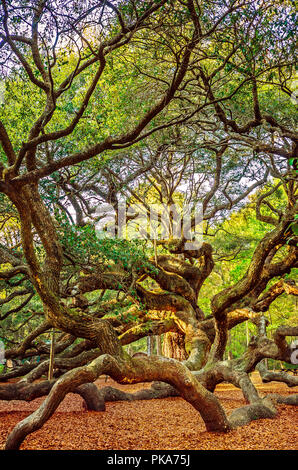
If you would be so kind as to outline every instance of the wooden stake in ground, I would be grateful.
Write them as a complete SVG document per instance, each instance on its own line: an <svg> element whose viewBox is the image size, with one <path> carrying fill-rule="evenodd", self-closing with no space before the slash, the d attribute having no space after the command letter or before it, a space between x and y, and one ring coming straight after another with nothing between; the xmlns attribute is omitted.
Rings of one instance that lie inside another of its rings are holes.
<svg viewBox="0 0 298 470"><path fill-rule="evenodd" d="M152 336L147 336L147 352L148 356L152 356L154 353L154 337Z"/></svg>

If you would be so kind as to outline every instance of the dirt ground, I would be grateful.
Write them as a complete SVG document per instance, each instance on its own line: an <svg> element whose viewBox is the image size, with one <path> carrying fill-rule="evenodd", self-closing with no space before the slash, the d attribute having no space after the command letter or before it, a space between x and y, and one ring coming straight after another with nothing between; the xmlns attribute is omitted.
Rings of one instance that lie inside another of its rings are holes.
<svg viewBox="0 0 298 470"><path fill-rule="evenodd" d="M212 433L206 432L203 420L186 401L180 398L157 399L148 401L118 402L106 403L106 412L95 412L85 411L82 406L82 399L77 395L69 394L48 422L39 430L27 437L22 445L21 449L40 450L298 450L298 429L297 408L278 404L278 416L271 420L259 420L226 434ZM0 401L0 448L3 448L7 435L17 423L37 408L44 398L40 398L28 403L21 401ZM221 384L216 389L215 393L228 415L236 408L245 405L241 391L228 384ZM263 385L257 373L252 377L261 394L276 393L287 395L296 392L283 384L275 382ZM141 388L150 387L150 383L127 386L118 385L110 379L106 382L102 376L96 383L100 388L107 385L118 387L126 391L133 392Z"/></svg>

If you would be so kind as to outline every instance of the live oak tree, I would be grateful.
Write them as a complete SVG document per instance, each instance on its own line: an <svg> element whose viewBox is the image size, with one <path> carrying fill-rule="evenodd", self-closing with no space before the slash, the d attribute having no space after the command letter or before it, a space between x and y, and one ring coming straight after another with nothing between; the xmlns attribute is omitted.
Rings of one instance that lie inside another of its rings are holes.
<svg viewBox="0 0 298 470"><path fill-rule="evenodd" d="M9 358L41 356L41 364L26 364L18 369L19 382L0 387L0 399L31 399L44 395L48 396L38 410L17 425L7 439L6 449L18 448L28 434L41 427L69 392L80 393L89 409L104 410L104 400L148 398L179 394L199 412L209 431L226 431L255 419L276 416L273 400L260 397L248 375L258 366L265 381L271 379L261 360L268 358L290 362L292 351L285 338L298 335L295 324L279 326L271 339L267 338L265 313L273 301L284 293L298 295L295 283L284 276L297 266L297 168L297 142L291 100L293 77L292 42L294 18L291 3L232 1L176 1L158 0L113 2L1 1L0 53L5 90L0 122L1 160L1 199L4 228L12 217L17 236L15 242L1 235L0 258L2 268L0 276L9 293L1 305L19 297L24 301L16 309L29 308L44 319L25 339L7 352ZM188 250L185 237L161 239L151 252L145 243L120 240L98 239L94 226L98 218L97 208L105 202L116 208L121 194L140 202L149 211L153 194L162 203L203 201L206 241L199 247ZM206 315L200 305L200 291L216 265L211 240L229 211L241 207L249 194L268 182L268 187L258 192L254 203L257 219L269 228L258 239L246 271L234 282L211 297L211 315ZM130 357L123 347L146 335L179 334L185 356L183 361L158 356ZM232 360L224 360L229 330L247 319L255 324L257 333L242 356ZM227 416L213 392L217 384L225 380L241 388L248 405ZM152 389L133 396L108 389L100 393L92 383L103 373L120 383L154 382ZM48 346L38 337L53 328L60 332L55 344L55 378L35 383L48 369ZM277 377L291 386L297 385L297 378L283 373ZM282 186L284 192L282 204L273 197ZM118 294L105 301L106 291ZM5 311L3 322L14 312ZM283 102L282 110L275 93Z"/></svg>

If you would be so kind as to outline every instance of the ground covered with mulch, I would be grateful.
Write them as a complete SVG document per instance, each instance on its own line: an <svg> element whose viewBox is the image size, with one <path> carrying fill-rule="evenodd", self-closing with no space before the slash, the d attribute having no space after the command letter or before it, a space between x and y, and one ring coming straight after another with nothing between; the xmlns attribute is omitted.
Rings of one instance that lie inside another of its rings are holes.
<svg viewBox="0 0 298 470"><path fill-rule="evenodd" d="M255 421L246 426L224 434L206 432L203 420L193 407L181 398L175 397L145 401L107 403L105 412L85 411L82 405L82 398L74 394L69 394L60 405L55 413L43 427L26 438L20 449L41 450L236 450L298 450L297 408L285 405L278 405L278 415L273 419ZM28 403L21 401L0 401L0 448L3 448L7 435L19 421L35 410L44 399L40 398ZM242 393L229 384L221 384L216 389L215 393L228 415L234 409L245 405ZM256 374L254 380L261 395L276 393L287 395L296 392L283 384L275 382L263 385ZM107 385L116 387L129 392L134 392L141 388L150 387L150 384L143 384L124 386L118 385L109 378L107 384L102 376L96 383L100 388Z"/></svg>

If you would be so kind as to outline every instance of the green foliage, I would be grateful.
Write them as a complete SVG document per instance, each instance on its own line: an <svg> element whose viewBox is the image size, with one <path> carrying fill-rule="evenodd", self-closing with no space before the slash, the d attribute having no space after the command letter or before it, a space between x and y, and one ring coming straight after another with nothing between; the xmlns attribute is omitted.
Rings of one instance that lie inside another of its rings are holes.
<svg viewBox="0 0 298 470"><path fill-rule="evenodd" d="M61 242L67 253L75 255L76 259L82 262L89 260L89 267L97 266L101 264L108 268L112 268L113 265L120 265L127 271L134 269L138 270L142 267L155 268L145 259L144 244L141 240L135 240L129 241L124 239L112 238L99 238L96 229L93 225L86 225L82 227L78 227L70 223L65 214L60 211L56 211L56 218L59 224L58 230Z"/></svg>

